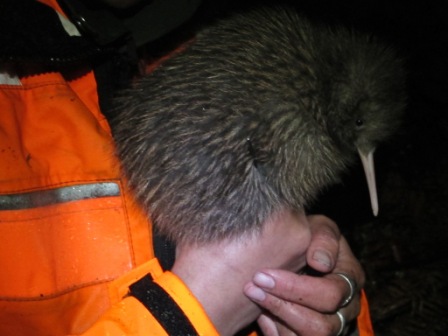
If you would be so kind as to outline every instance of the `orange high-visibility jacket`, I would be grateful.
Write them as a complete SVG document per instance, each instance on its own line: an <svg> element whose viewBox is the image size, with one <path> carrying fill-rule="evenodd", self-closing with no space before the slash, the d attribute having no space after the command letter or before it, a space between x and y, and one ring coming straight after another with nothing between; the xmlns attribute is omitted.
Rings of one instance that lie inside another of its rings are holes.
<svg viewBox="0 0 448 336"><path fill-rule="evenodd" d="M177 300L186 311L194 311L191 320L199 330L206 330L205 335L217 334L200 306L181 282L170 272L163 274L153 255L150 224L129 196L119 176L119 168L113 154L113 143L107 122L99 111L93 74L89 72L78 79L68 82L58 73L48 73L21 78L19 82L0 86L0 245L0 335L58 335L81 334L94 324L107 310L115 305L120 308L103 323L97 323L89 334L102 335L113 334L113 330L121 330L116 334L164 334L155 320L149 323L148 310L133 297L127 298L128 286L148 273Z"/></svg>
<svg viewBox="0 0 448 336"><path fill-rule="evenodd" d="M58 71L19 77L14 76L14 69L7 69L0 76L0 336L34 335L168 335L162 323L138 300L129 294L129 286L149 273L153 280L179 307L199 335L217 335L217 332L199 303L181 281L172 273L162 271L154 256L152 246L151 223L133 202L122 180L114 153L112 137L107 121L99 109L96 83L92 72L88 71L74 79L67 80ZM367 324L361 321L360 336L372 335L366 302L360 316L367 316ZM47 0L48 4L60 11L54 0Z"/></svg>

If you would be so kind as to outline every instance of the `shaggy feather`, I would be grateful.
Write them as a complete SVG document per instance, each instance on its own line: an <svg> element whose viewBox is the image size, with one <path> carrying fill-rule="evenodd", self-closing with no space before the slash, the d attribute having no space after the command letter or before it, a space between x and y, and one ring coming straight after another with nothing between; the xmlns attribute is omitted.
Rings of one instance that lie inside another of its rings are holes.
<svg viewBox="0 0 448 336"><path fill-rule="evenodd" d="M391 49L369 37L340 28L328 28L311 22L289 9L269 8L232 16L200 31L190 47L165 62L151 74L141 79L117 99L117 117L111 123L124 172L137 199L147 211L160 231L175 241L206 242L240 235L245 232L257 230L272 213L282 208L300 209L313 200L324 187L336 182L341 172L354 160L357 148L371 149L390 135L397 127L404 107L404 77L401 61Z"/></svg>

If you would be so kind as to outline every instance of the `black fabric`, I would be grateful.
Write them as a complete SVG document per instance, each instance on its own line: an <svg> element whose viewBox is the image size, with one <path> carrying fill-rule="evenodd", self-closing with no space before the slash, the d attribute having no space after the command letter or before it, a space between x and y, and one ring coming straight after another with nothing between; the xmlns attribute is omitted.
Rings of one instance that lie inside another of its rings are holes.
<svg viewBox="0 0 448 336"><path fill-rule="evenodd" d="M104 6L99 6L97 1L61 0L57 1L69 17L72 23L76 25L82 36L69 36L64 29L56 12L51 8L35 0L0 0L0 61L16 61L29 63L39 63L55 65L62 65L95 60L102 56L110 57L109 53L131 53L123 58L134 60L135 48L149 42L156 40L189 19L197 9L201 0L174 0L142 1L140 7L133 7L132 12L123 10L114 11Z"/></svg>
<svg viewBox="0 0 448 336"><path fill-rule="evenodd" d="M161 265L164 270L170 270L174 264L175 258L175 245L165 237L159 234L153 227L153 246L155 255L158 259Z"/></svg>
<svg viewBox="0 0 448 336"><path fill-rule="evenodd" d="M106 6L99 6L97 2L91 0L89 4L94 6L88 8L89 2L74 0L65 1L61 0L57 0L61 7L81 33L82 35L87 36L93 40L99 45L103 46L114 43L129 34L128 30L123 24L123 22L114 16Z"/></svg>
<svg viewBox="0 0 448 336"><path fill-rule="evenodd" d="M0 0L0 61L15 61L19 62L53 64L55 65L60 64L74 63L98 57L108 50L100 48L90 40L77 36L69 36L64 29L55 11L47 6L35 0Z"/></svg>
<svg viewBox="0 0 448 336"><path fill-rule="evenodd" d="M136 46L141 46L147 43L158 39L189 19L199 7L201 0L162 0L142 1L128 9L121 9L113 10L112 8L102 5L99 1L73 0L58 0L58 2L64 10L69 15L80 31L94 39L100 45L106 45L112 43L126 35L131 37Z"/></svg>
<svg viewBox="0 0 448 336"><path fill-rule="evenodd" d="M130 287L132 295L138 299L151 313L170 336L194 336L198 334L191 323L173 299L158 284L154 283L149 275L141 279Z"/></svg>
<svg viewBox="0 0 448 336"><path fill-rule="evenodd" d="M122 89L126 88L129 84L133 75L134 75L138 72L137 63L129 53L117 53L102 61L97 63L96 63L93 69L97 85L97 89L100 108L102 112L109 121L114 117L113 105L112 100L116 93Z"/></svg>

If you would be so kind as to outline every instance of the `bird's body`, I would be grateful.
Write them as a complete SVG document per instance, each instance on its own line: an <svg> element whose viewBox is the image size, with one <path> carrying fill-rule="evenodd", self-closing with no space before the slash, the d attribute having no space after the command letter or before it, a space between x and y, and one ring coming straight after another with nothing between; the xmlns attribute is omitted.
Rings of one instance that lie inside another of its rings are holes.
<svg viewBox="0 0 448 336"><path fill-rule="evenodd" d="M337 28L333 30L312 23L288 9L263 9L225 19L201 31L186 50L169 60L122 95L117 101L118 116L111 123L125 174L140 203L148 210L159 229L175 240L206 241L236 235L259 226L266 218L281 207L302 208L326 186L337 181L339 174L355 159L357 150L367 155L397 127L404 104L404 91L402 67L394 52L368 37Z"/></svg>

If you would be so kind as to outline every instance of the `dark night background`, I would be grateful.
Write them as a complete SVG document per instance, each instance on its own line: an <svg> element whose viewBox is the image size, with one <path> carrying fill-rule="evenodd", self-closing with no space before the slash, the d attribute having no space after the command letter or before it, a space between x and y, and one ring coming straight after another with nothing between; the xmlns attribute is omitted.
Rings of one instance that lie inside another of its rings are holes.
<svg viewBox="0 0 448 336"><path fill-rule="evenodd" d="M364 173L361 164L354 167L344 176L343 183L326 191L310 211L324 213L337 221L364 267L367 277L366 290L371 306L371 312L376 334L382 336L411 335L448 336L448 216L445 211L448 207L448 85L446 80L448 76L448 22L445 1L406 1L402 0L360 1L304 0L287 2L308 16L332 24L337 23L379 36L395 48L407 62L409 103L402 128L390 141L377 148L375 157L379 203L379 214L376 218L372 215ZM196 22L229 8L261 3L261 1L208 1L196 17Z"/></svg>

